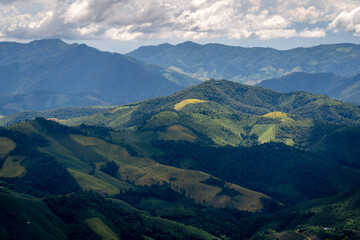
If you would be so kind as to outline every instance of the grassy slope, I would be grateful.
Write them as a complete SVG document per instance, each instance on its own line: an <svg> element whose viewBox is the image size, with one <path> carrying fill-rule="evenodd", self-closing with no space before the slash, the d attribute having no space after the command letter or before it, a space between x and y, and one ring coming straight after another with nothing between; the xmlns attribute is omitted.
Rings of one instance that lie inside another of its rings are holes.
<svg viewBox="0 0 360 240"><path fill-rule="evenodd" d="M134 157L129 154L126 149L117 145L107 143L99 139L77 135L72 135L72 138L84 145L92 149L97 153L106 157L109 161L113 161L120 166L119 173L119 177L123 180L129 180L137 185L149 185L164 182L162 181L169 182L171 178L176 179L171 181L171 183L175 189L179 190L183 189L187 195L199 202L205 201L214 206L219 207L235 207L242 210L255 211L262 209L261 198L267 198L265 195L233 185L234 188L239 190L239 194L233 198L222 197L216 196L221 190L221 188L200 183L210 177L210 175L199 171L186 170L155 163L152 159L139 157Z"/></svg>
<svg viewBox="0 0 360 240"><path fill-rule="evenodd" d="M12 178L15 177L19 177L25 174L26 173L26 169L22 166L21 167L21 163L24 158L24 156L8 156L5 161L1 169L0 170L0 177L8 177Z"/></svg>
<svg viewBox="0 0 360 240"><path fill-rule="evenodd" d="M52 212L44 202L43 200L25 195L21 195L1 187L0 192L0 219L2 223L0 226L0 238L5 240L16 239L22 239L26 240L35 239L47 239L48 240L75 239L71 237L86 239L90 236L94 239L98 239L96 235L102 239L122 239L117 235L122 234L114 223L123 221L121 214L110 217L101 213L109 214L108 207L101 208L101 203L94 201L90 195L86 196L86 192L82 203L82 207L78 207L76 201L68 201L64 202L67 210L72 209L71 213L67 212ZM117 201L113 201L116 205L106 205L115 207L115 211L121 211L126 213L128 218L127 221L135 221L134 223L143 225L141 231L145 233L144 237L154 235L162 238L169 237L176 240L180 236L186 239L194 238L199 239L217 239L217 238L200 229L157 217L150 216L132 207L125 207ZM64 201L65 197L57 198L47 199L50 205L54 201ZM76 236L76 232L83 233L86 231L87 236ZM62 220L71 216L76 216L73 220L69 218L65 221ZM84 224L89 225L88 229L84 228ZM133 218L134 214L137 214L138 218ZM60 213L64 215L57 216Z"/></svg>
<svg viewBox="0 0 360 240"><path fill-rule="evenodd" d="M174 109L178 111L182 109L187 105L189 104L193 104L205 102L207 101L196 99L187 99L185 100L184 100L176 104L175 103Z"/></svg>
<svg viewBox="0 0 360 240"><path fill-rule="evenodd" d="M4 137L0 137L0 157L1 159L4 155L5 156L16 147L16 145L11 139Z"/></svg>
<svg viewBox="0 0 360 240"><path fill-rule="evenodd" d="M0 216L1 221L0 230L0 238L5 240L8 239L14 239L16 236L20 239L38 239L49 240L67 239L65 235L65 224L51 212L41 200L21 197L13 193L8 194L0 193L0 209L1 207Z"/></svg>
<svg viewBox="0 0 360 240"><path fill-rule="evenodd" d="M98 218L94 217L95 218L89 218L85 219L86 224L95 232L99 235L101 236L102 240L119 240L119 239L113 231Z"/></svg>

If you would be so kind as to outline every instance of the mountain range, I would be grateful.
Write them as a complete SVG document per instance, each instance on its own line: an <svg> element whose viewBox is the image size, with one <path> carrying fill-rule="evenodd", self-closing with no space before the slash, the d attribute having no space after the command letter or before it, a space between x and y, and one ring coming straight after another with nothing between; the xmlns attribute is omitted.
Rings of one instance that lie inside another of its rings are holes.
<svg viewBox="0 0 360 240"><path fill-rule="evenodd" d="M279 77L287 73L295 72L324 73L329 72L341 76L354 76L360 72L359 62L360 60L360 45L352 44L340 44L322 45L309 48L298 48L287 50L278 50L270 48L249 48L229 46L220 44L208 44L202 45L192 42L185 42L177 45L163 44L156 46L143 46L127 54L147 63L156 64L185 73L204 80L211 78L232 80L238 82L256 83L266 79Z"/></svg>
<svg viewBox="0 0 360 240"><path fill-rule="evenodd" d="M328 73L294 73L262 82L277 91L258 86L251 86L227 80L208 80L200 82L190 77L195 76L172 66L173 70L140 62L131 57L96 50L85 45L67 44L60 40L43 40L27 44L1 43L0 65L4 89L0 99L4 103L1 108L9 112L28 108L32 110L0 117L0 239L97 239L210 239L282 240L327 239L358 239L360 235L360 148L360 107L342 101L356 102L358 75L344 71L338 75L352 75L356 77L342 77ZM314 59L320 56L321 48L334 49L333 59L323 59L322 66L342 60L352 65L348 53L355 54L357 45L342 44L305 49L294 49L290 55L295 62L301 51L314 51ZM212 45L199 45L188 42L177 46L167 45L145 49L152 54L183 46L180 56L188 54L186 49L190 46L195 57L197 50ZM288 52L259 48L258 55L265 50L275 51L273 61L280 54ZM81 105L94 104L107 106L67 106L66 100ZM66 106L48 110L54 106Z"/></svg>
<svg viewBox="0 0 360 240"><path fill-rule="evenodd" d="M352 103L360 106L360 74L352 77L342 77L329 73L298 73L294 73L283 76L284 77L270 79L263 81L258 85L266 88L285 93L293 91L304 91L311 92L317 94L324 94L336 99L346 102Z"/></svg>
<svg viewBox="0 0 360 240"><path fill-rule="evenodd" d="M5 115L25 110L46 110L58 107L71 106L102 105L122 104L170 94L185 87L198 83L198 81L180 73L154 65L145 64L131 57L120 54L100 51L82 44L68 44L58 39L51 39L47 40L38 40L25 44L10 42L0 42L0 83L2 87L0 91L0 114Z"/></svg>

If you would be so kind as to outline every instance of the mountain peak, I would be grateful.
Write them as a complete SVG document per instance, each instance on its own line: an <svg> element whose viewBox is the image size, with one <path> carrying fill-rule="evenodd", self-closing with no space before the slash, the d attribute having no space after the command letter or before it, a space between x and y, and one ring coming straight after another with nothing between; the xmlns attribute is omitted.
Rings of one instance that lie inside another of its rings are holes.
<svg viewBox="0 0 360 240"><path fill-rule="evenodd" d="M66 44L63 40L55 38L56 39L44 39L34 40L29 43L31 44Z"/></svg>
<svg viewBox="0 0 360 240"><path fill-rule="evenodd" d="M56 47L62 49L64 49L70 45L66 43L63 40L59 39L42 39L40 40L35 40L29 43L28 45L32 47L38 48L49 47Z"/></svg>
<svg viewBox="0 0 360 240"><path fill-rule="evenodd" d="M187 41L176 45L176 47L185 48L188 50L196 49L202 46L202 45L199 44L191 41Z"/></svg>

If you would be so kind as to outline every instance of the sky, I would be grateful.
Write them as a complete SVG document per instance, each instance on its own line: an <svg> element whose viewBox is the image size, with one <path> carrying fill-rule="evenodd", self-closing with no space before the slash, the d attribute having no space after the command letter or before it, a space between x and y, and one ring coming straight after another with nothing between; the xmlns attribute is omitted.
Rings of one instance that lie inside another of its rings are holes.
<svg viewBox="0 0 360 240"><path fill-rule="evenodd" d="M220 43L229 45L249 47L271 47L279 49L288 49L296 47L308 47L323 44L347 42L360 44L360 0L186 0L15 0L0 0L0 41L9 41L26 42L36 39L60 38L67 42L85 43L91 46L107 51L125 53L129 52L140 46L147 45L155 45L167 42L173 44L189 41L197 42L202 44L211 43Z"/></svg>

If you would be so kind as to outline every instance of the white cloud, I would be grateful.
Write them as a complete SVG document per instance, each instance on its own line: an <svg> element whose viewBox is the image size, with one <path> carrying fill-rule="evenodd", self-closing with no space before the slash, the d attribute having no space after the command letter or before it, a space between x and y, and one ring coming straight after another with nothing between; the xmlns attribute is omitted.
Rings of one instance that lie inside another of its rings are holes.
<svg viewBox="0 0 360 240"><path fill-rule="evenodd" d="M251 38L265 39L299 37L309 38L326 36L326 30L319 28L316 23L327 20L330 24L328 29L342 31L347 31L360 34L359 19L360 9L351 10L360 6L360 0L278 0L274 1L260 0L140 0L30 0L19 0L13 1L5 0L0 2L0 34L5 38L12 38L25 39L58 37L66 39L109 39L126 41L138 39L162 39L169 38L192 39L215 38L230 38L234 39ZM301 23L313 30L294 28Z"/></svg>
<svg viewBox="0 0 360 240"><path fill-rule="evenodd" d="M106 31L104 35L108 38L111 39L115 40L128 41L133 40L143 35L141 32L137 32L131 31L132 26L131 25L126 27L120 28L111 28L107 30Z"/></svg>
<svg viewBox="0 0 360 240"><path fill-rule="evenodd" d="M318 28L314 28L316 29L310 30L306 29L298 34L298 36L305 38L321 38L326 36L326 33L324 29Z"/></svg>
<svg viewBox="0 0 360 240"><path fill-rule="evenodd" d="M262 30L259 30L255 32L255 36L262 40L266 40L280 38L286 38L295 37L297 34L296 30L292 29L266 29Z"/></svg>
<svg viewBox="0 0 360 240"><path fill-rule="evenodd" d="M293 9L291 9L285 12L285 15L290 21L297 22L307 23L314 24L319 21L323 20L324 12L321 11L314 6L311 6L307 8L301 7Z"/></svg>
<svg viewBox="0 0 360 240"><path fill-rule="evenodd" d="M352 11L349 12L345 11L341 12L329 25L328 28L331 30L338 31L342 31L351 32L355 34L353 35L360 36L360 6Z"/></svg>

